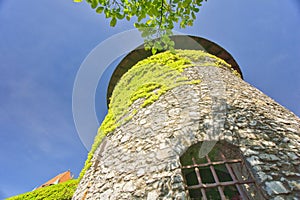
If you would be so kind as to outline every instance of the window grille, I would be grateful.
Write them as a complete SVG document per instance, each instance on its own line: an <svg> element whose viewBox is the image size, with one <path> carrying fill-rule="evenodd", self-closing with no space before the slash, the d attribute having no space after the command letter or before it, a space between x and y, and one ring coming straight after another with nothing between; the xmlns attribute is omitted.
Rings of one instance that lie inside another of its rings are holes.
<svg viewBox="0 0 300 200"><path fill-rule="evenodd" d="M265 199L264 195L256 184L254 177L248 169L244 161L238 148L225 142L216 144L210 153L203 158L199 158L199 152L201 145L201 143L194 145L188 149L186 153L181 156L182 171L185 181L185 187L189 197L193 200L211 200L209 199L218 200L237 200L260 199Z"/></svg>

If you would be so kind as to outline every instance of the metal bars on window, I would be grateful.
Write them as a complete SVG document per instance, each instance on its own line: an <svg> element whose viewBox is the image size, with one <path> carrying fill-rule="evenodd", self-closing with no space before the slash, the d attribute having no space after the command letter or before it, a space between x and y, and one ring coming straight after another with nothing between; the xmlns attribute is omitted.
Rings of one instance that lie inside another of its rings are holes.
<svg viewBox="0 0 300 200"><path fill-rule="evenodd" d="M191 157L192 161L190 165L182 166L182 170L185 178L186 184L186 188L188 192L191 199L193 200L204 199L202 200L217 199L226 200L230 199L235 200L245 200L254 198L255 194L248 194L253 191L257 190L257 186L252 175L247 169L242 159L238 157L236 158L226 158L224 154L220 151L216 152L220 155L217 155L218 159L214 160L208 155L206 155L205 159L195 159L195 157Z"/></svg>

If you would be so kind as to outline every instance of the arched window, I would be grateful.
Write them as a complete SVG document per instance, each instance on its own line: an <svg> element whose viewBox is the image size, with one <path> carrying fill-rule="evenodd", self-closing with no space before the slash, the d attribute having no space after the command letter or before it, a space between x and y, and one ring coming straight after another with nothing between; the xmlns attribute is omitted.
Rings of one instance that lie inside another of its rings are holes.
<svg viewBox="0 0 300 200"><path fill-rule="evenodd" d="M228 199L232 200L249 199L265 199L264 195L258 187L252 174L245 163L240 151L237 147L226 142L217 142L207 156L200 158L200 150L202 142L191 146L180 158L180 160L182 167L182 171L185 181L185 186L189 197L193 200L219 199L223 200Z"/></svg>

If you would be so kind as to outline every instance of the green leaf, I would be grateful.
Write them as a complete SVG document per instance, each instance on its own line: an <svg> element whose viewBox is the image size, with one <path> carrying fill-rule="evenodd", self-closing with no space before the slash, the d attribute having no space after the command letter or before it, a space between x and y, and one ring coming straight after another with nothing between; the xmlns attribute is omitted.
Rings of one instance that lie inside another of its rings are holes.
<svg viewBox="0 0 300 200"><path fill-rule="evenodd" d="M152 21L151 19L147 21L146 24L149 25L153 22Z"/></svg>
<svg viewBox="0 0 300 200"><path fill-rule="evenodd" d="M137 9L134 5L132 8L132 13L136 14L137 16L136 12L137 14Z"/></svg>
<svg viewBox="0 0 300 200"><path fill-rule="evenodd" d="M178 8L182 8L183 6L182 2L180 1L179 0L178 7Z"/></svg>
<svg viewBox="0 0 300 200"><path fill-rule="evenodd" d="M138 22L139 22L147 16L145 14L141 14L139 15L138 16Z"/></svg>
<svg viewBox="0 0 300 200"><path fill-rule="evenodd" d="M197 0L196 3L199 7L200 6L203 4L200 4L204 1L202 0Z"/></svg>
<svg viewBox="0 0 300 200"><path fill-rule="evenodd" d="M144 45L145 50L150 50L151 48L150 44L146 43Z"/></svg>
<svg viewBox="0 0 300 200"><path fill-rule="evenodd" d="M77 3L82 2L82 0L73 0L73 2Z"/></svg>
<svg viewBox="0 0 300 200"><path fill-rule="evenodd" d="M98 4L98 1L96 0L92 0L91 6L94 10L97 6Z"/></svg>
<svg viewBox="0 0 300 200"><path fill-rule="evenodd" d="M173 23L169 23L167 26L168 29L173 29L174 27Z"/></svg>
<svg viewBox="0 0 300 200"><path fill-rule="evenodd" d="M186 7L184 8L189 9L190 4L189 6L190 2L189 0L184 0L182 5L184 6L182 7Z"/></svg>
<svg viewBox="0 0 300 200"><path fill-rule="evenodd" d="M106 18L110 18L111 16L110 9L109 11L106 7L104 10L105 16Z"/></svg>
<svg viewBox="0 0 300 200"><path fill-rule="evenodd" d="M157 41L154 43L154 48L158 50L162 50L163 48L160 43L161 42Z"/></svg>
<svg viewBox="0 0 300 200"><path fill-rule="evenodd" d="M196 16L194 12L191 13L193 19L196 19Z"/></svg>
<svg viewBox="0 0 300 200"><path fill-rule="evenodd" d="M118 20L114 17L113 16L110 22L110 26L114 27L116 25L117 21Z"/></svg>
<svg viewBox="0 0 300 200"><path fill-rule="evenodd" d="M170 39L167 35L163 35L161 38L161 39L163 43L167 43L171 40Z"/></svg>
<svg viewBox="0 0 300 200"><path fill-rule="evenodd" d="M152 47L152 51L151 49L153 55L155 55L157 51L158 50Z"/></svg>
<svg viewBox="0 0 300 200"><path fill-rule="evenodd" d="M124 18L125 16L125 15L118 12L116 15L119 20L120 18L120 20Z"/></svg>
<svg viewBox="0 0 300 200"><path fill-rule="evenodd" d="M184 20L180 22L180 28L185 28L186 26L185 22L186 24L185 20Z"/></svg>
<svg viewBox="0 0 300 200"><path fill-rule="evenodd" d="M187 23L188 26L192 26L193 24L193 20L188 20Z"/></svg>
<svg viewBox="0 0 300 200"><path fill-rule="evenodd" d="M192 9L194 12L199 12L199 8L195 7Z"/></svg>
<svg viewBox="0 0 300 200"><path fill-rule="evenodd" d="M169 44L169 45L174 47L175 46L175 42L171 40Z"/></svg>
<svg viewBox="0 0 300 200"><path fill-rule="evenodd" d="M101 14L103 12L104 8L105 7L98 7L96 10L97 13Z"/></svg>

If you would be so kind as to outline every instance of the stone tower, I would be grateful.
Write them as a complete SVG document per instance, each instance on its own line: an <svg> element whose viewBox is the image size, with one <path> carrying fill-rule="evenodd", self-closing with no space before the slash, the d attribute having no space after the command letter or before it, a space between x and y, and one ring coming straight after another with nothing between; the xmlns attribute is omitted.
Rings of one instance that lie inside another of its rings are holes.
<svg viewBox="0 0 300 200"><path fill-rule="evenodd" d="M176 54L165 52L152 56L142 48L138 48L126 56L117 67L111 79L108 92L109 111L98 133L82 174L81 181L72 199L149 199L277 199L300 199L300 119L292 113L258 90L242 80L242 75L238 65L229 53L216 44L205 39L192 36L173 36L177 49Z"/></svg>

